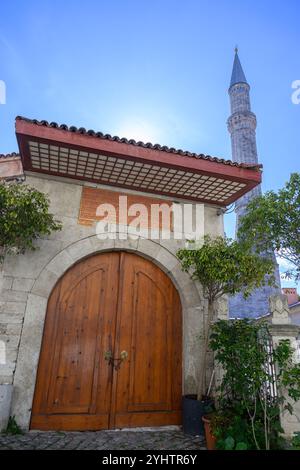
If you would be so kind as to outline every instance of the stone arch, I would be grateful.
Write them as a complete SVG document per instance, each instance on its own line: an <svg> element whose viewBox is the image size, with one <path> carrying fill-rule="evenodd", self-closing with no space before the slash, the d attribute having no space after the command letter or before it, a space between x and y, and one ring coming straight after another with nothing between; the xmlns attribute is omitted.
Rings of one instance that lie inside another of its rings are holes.
<svg viewBox="0 0 300 470"><path fill-rule="evenodd" d="M18 417L18 422L22 428L28 429L29 425L39 357L41 347L44 324L47 309L48 299L55 285L68 269L81 260L94 254L106 251L130 251L148 259L161 268L170 278L177 289L182 303L183 335L183 385L185 393L190 392L196 379L199 348L194 342L195 332L201 332L202 321L204 310L204 304L199 290L188 274L182 272L179 261L173 253L160 243L141 237L134 239L108 239L102 240L94 235L70 244L60 251L40 272L28 296L14 380L14 393L12 407L12 413Z"/></svg>

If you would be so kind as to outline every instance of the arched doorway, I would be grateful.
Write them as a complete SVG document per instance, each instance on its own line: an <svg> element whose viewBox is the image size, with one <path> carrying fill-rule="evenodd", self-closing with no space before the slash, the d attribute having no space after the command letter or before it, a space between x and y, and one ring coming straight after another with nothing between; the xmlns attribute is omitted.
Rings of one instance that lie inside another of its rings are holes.
<svg viewBox="0 0 300 470"><path fill-rule="evenodd" d="M151 262L133 253L121 252L109 252L92 256L74 265L58 282L49 298L31 418L31 429L86 430L177 424L181 423L182 372L182 330L181 307L179 296L169 277Z"/></svg>

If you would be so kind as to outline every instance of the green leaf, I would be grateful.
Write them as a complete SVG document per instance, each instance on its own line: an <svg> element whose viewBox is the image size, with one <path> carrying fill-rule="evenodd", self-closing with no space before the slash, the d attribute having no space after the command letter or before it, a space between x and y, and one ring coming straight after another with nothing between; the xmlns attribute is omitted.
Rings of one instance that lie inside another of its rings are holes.
<svg viewBox="0 0 300 470"><path fill-rule="evenodd" d="M270 191L263 195L252 199L248 205L245 215L241 219L238 234L239 239L249 245L255 246L257 252L266 252L275 250L277 255L289 263L291 267L286 272L287 277L296 279L296 281L300 279L300 173L293 173L284 188L280 189L278 192Z"/></svg>
<svg viewBox="0 0 300 470"><path fill-rule="evenodd" d="M247 450L248 448L247 444L244 442L238 442L235 448L237 450Z"/></svg>
<svg viewBox="0 0 300 470"><path fill-rule="evenodd" d="M27 249L34 250L37 248L36 241L40 238L49 234L53 231L61 230L62 226L49 211L49 201L48 196L27 185L14 183L0 182L0 262L2 261L5 254L13 254L24 253Z"/></svg>
<svg viewBox="0 0 300 470"><path fill-rule="evenodd" d="M228 436L225 440L225 450L232 450L234 449L235 441L231 436Z"/></svg>

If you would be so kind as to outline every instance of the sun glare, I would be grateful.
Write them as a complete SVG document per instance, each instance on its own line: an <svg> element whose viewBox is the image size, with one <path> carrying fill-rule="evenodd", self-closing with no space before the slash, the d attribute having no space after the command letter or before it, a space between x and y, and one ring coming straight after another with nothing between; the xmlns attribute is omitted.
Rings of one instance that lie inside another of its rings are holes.
<svg viewBox="0 0 300 470"><path fill-rule="evenodd" d="M133 139L137 141L141 141L145 143L149 142L154 143L159 143L159 134L158 129L156 129L147 122L139 121L127 121L120 126L116 134L121 137L125 137L129 139Z"/></svg>

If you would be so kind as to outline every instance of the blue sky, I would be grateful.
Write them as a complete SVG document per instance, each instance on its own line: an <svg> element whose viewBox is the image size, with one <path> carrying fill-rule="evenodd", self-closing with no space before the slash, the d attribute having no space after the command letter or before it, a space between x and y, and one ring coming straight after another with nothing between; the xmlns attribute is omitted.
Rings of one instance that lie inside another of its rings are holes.
<svg viewBox="0 0 300 470"><path fill-rule="evenodd" d="M15 1L1 3L0 20L0 79L7 84L7 105L0 105L0 154L17 150L14 128L14 118L18 114L34 118L81 126L123 136L149 141L231 159L230 141L226 125L229 109L228 89L235 45L239 45L239 54L251 91L252 108L258 119L257 139L259 158L264 165L263 190L282 187L292 171L299 171L299 140L300 106L292 103L292 81L300 79L299 28L300 4L298 0L277 1L193 0L117 0ZM231 237L234 233L234 214L226 216L226 231Z"/></svg>

